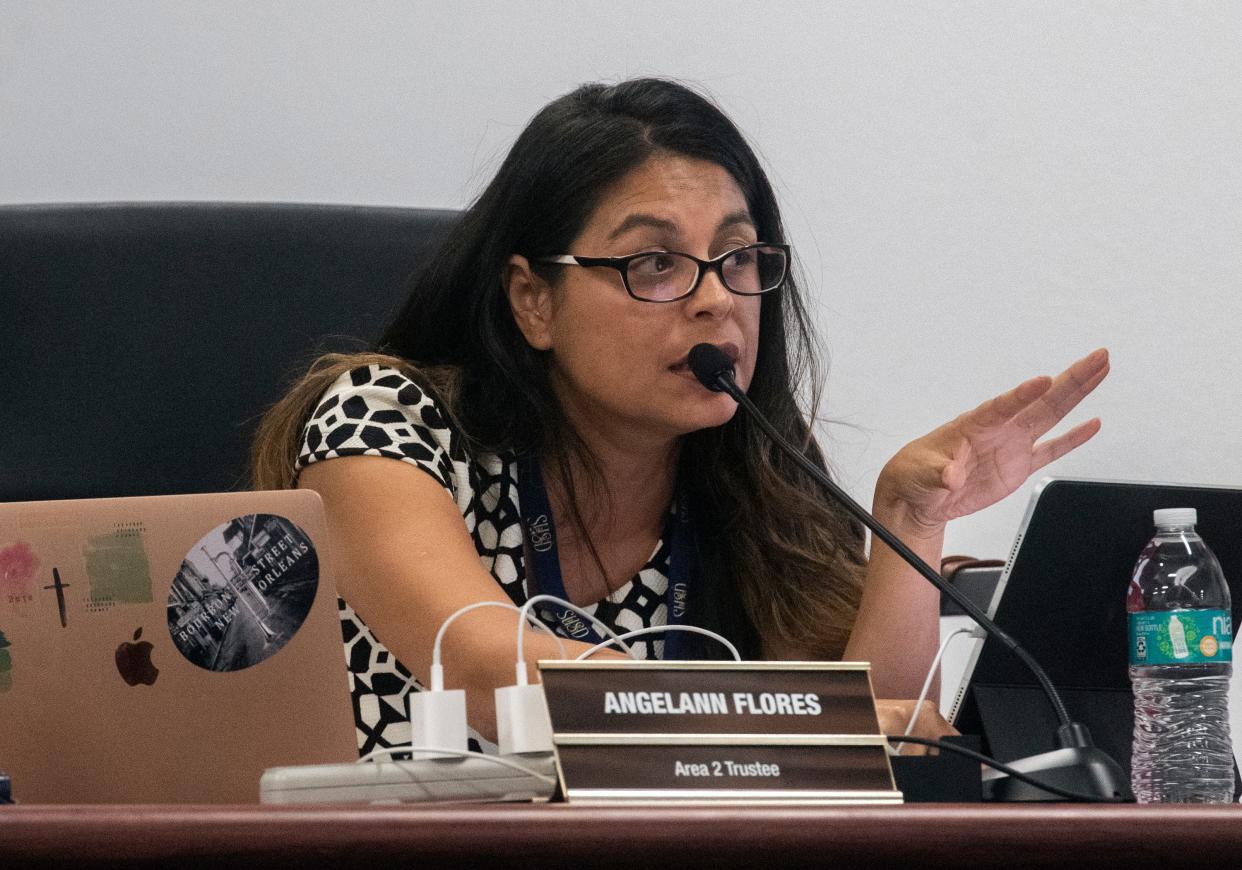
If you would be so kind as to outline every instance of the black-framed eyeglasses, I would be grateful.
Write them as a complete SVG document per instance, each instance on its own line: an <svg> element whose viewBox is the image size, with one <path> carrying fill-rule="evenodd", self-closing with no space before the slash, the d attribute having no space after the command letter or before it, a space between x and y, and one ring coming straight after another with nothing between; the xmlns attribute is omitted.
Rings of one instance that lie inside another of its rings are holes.
<svg viewBox="0 0 1242 870"><path fill-rule="evenodd" d="M538 262L589 267L608 267L620 271L627 293L636 300L660 303L672 302L688 297L696 291L706 273L715 272L726 289L735 294L745 296L759 295L778 289L785 281L789 273L790 245L759 243L736 248L709 260L704 260L683 252L667 251L644 252L620 257L585 257L573 255L553 255L536 258Z"/></svg>

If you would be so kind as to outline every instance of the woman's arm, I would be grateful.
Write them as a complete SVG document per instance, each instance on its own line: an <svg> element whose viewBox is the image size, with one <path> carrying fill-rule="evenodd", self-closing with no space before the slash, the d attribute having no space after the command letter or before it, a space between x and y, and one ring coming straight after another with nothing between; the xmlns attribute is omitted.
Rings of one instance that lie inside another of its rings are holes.
<svg viewBox="0 0 1242 870"><path fill-rule="evenodd" d="M482 565L459 510L449 493L427 473L408 463L384 457L350 456L313 463L302 470L297 485L318 491L325 505L341 594L389 650L424 684L428 686L433 642L441 623L459 608L480 601L511 603ZM461 616L446 633L442 647L446 688L465 688L468 720L486 738L495 740L494 689L515 683L517 615L492 608L483 608ZM546 634L527 630L524 643L530 681L536 681L533 663L540 658L560 659L558 644ZM565 640L570 658L586 650L589 645Z"/></svg>
<svg viewBox="0 0 1242 870"><path fill-rule="evenodd" d="M861 601L853 630L843 655L844 660L871 662L874 693L881 698L917 698L939 643L939 591L885 544L873 538ZM944 526L928 529L913 521L903 504L882 492L884 482L882 477L873 506L873 514L917 555L934 568L939 565L944 537Z"/></svg>
<svg viewBox="0 0 1242 870"><path fill-rule="evenodd" d="M1089 420L1056 437L1040 440L1104 379L1110 369L1107 351L1099 350L1079 360L1055 378L1036 377L988 401L901 449L885 467L877 484L874 513L932 568L938 568L946 522L989 506L1015 491L1032 473L1089 440L1101 427L1098 419ZM914 697L919 690L939 641L939 592L884 544L874 541L860 609L845 655L849 658L871 661L874 690L882 697Z"/></svg>

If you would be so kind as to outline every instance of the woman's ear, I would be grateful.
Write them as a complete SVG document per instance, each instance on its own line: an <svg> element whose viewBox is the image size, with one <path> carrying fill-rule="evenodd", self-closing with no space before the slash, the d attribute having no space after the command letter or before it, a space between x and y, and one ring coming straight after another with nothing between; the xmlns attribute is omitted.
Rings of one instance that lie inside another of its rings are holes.
<svg viewBox="0 0 1242 870"><path fill-rule="evenodd" d="M514 254L510 257L505 267L502 281L516 323L529 345L538 350L549 350L552 345L552 307L551 286L532 271L529 261L524 256Z"/></svg>

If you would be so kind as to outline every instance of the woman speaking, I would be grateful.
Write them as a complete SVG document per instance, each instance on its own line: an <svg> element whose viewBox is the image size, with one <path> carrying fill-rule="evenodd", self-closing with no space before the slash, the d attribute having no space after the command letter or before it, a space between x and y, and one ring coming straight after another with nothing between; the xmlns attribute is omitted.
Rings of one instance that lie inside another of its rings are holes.
<svg viewBox="0 0 1242 870"><path fill-rule="evenodd" d="M780 432L820 466L825 461L813 435L819 374L808 315L771 185L751 148L727 117L705 97L668 80L645 79L579 88L541 109L518 138L493 180L457 224L373 353L324 357L264 419L254 448L254 484L261 488L308 487L322 494L337 558L353 696L362 752L407 741L405 695L427 680L436 630L447 616L475 601L519 603L540 592L561 595L619 632L678 621L729 637L747 658L869 660L877 696L909 699L917 694L938 642L939 593L880 542L866 555L862 530L723 393L705 389L687 366L688 351L703 341L718 346L733 362L737 383ZM946 522L988 506L1014 491L1033 471L1080 445L1100 428L1096 419L1041 440L1108 372L1107 354L1101 349L1056 376L1031 379L902 448L880 472L873 512L925 561L938 563ZM465 615L444 640L448 686L464 688L475 739L494 740L493 688L513 683L515 616L494 607ZM718 658L725 652L706 637L681 633L646 636L633 644L636 654L657 658ZM567 611L550 608L536 612L563 635L571 657L588 648ZM527 660L561 657L555 639L528 633ZM885 728L903 727L911 703L880 702ZM932 737L948 728L933 712L919 730Z"/></svg>

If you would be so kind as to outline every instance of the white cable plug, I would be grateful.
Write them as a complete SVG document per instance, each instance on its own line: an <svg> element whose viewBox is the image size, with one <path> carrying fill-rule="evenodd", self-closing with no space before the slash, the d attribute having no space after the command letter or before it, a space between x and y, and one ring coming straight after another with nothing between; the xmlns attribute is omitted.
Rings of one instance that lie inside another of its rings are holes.
<svg viewBox="0 0 1242 870"><path fill-rule="evenodd" d="M525 662L519 657L516 667L518 680L516 685L497 688L495 692L497 723L501 754L527 752L552 751L552 730L542 685L527 685ZM560 604L590 619L610 635L608 639L589 648L576 658L581 661L601 650L618 643L632 657L636 656L624 642L630 638L669 631L681 631L701 634L712 638L725 645L736 660L741 661L740 652L727 639L711 631L693 626L654 626L637 629L618 635L579 608L554 596L536 596L527 601L527 606L539 600L549 600ZM519 624L519 632L525 622ZM519 636L519 651L522 643Z"/></svg>
<svg viewBox="0 0 1242 870"><path fill-rule="evenodd" d="M553 748L551 723L542 686L537 684L529 684L524 656L523 632L528 619L544 628L549 628L529 612L532 605L542 602L558 604L588 620L615 642L619 642L632 657L633 653L608 626L584 610L561 598L549 595L536 595L527 600L521 609L523 617L519 620L517 635L517 658L515 662L515 685L495 688L495 707L499 749L502 754L534 752L550 752ZM562 646L562 658L566 654Z"/></svg>
<svg viewBox="0 0 1242 870"><path fill-rule="evenodd" d="M465 692L461 689L447 690L440 689L409 692L409 715L411 727L411 750L414 758L430 758L441 757L444 752L452 753L466 751L468 747L468 737Z"/></svg>
<svg viewBox="0 0 1242 870"><path fill-rule="evenodd" d="M552 727L542 684L528 684L497 687L494 692L499 753L503 755L522 753L553 751Z"/></svg>
<svg viewBox="0 0 1242 870"><path fill-rule="evenodd" d="M486 607L495 607L519 612L519 618L526 618L516 605L501 602L485 601L473 603L459 609L442 622L434 640L429 689L409 693L409 717L411 725L411 750L415 758L434 758L466 751L468 744L468 729L465 692L461 689L445 690L441 653L442 642L447 629L456 618L470 611ZM537 623L556 639L563 657L566 649L558 636L545 625Z"/></svg>
<svg viewBox="0 0 1242 870"><path fill-rule="evenodd" d="M734 660L739 662L743 660L736 647L728 640L722 636L709 630L694 626L682 625L669 625L665 626L651 626L630 631L622 634L618 637L608 639L593 646L578 656L576 660L581 661L617 642L628 640L639 636L670 631L679 631L704 635L716 640L725 646L733 656Z"/></svg>
<svg viewBox="0 0 1242 870"><path fill-rule="evenodd" d="M564 599L549 595L536 595L527 600L521 608L498 602L478 602L462 608L442 622L434 642L430 690L409 695L412 735L411 745L422 758L466 752L465 696L462 690L444 691L441 645L446 629L457 617L476 608L492 606L518 610L517 653L515 664L515 685L495 688L496 722L500 754L552 751L552 729L542 686L529 684L524 653L524 630L528 620L557 639L563 659L566 649L558 636L529 610L534 604L545 602L560 605L587 620L610 639L579 655L579 660L616 643L631 657L637 657L624 641L630 637L671 630L679 630L707 635L724 643L736 660L741 660L739 652L728 640L712 632L692 626L659 626L640 629L620 635L591 614Z"/></svg>

